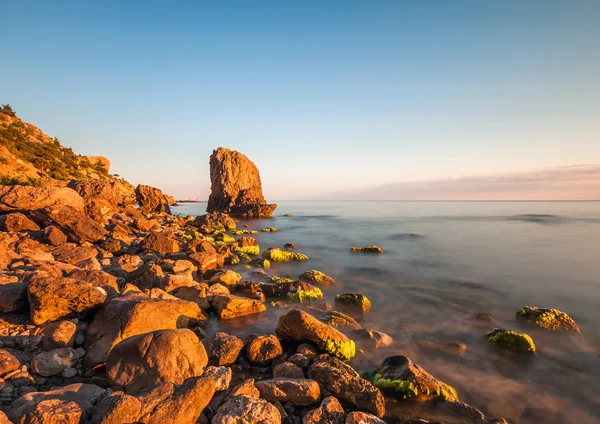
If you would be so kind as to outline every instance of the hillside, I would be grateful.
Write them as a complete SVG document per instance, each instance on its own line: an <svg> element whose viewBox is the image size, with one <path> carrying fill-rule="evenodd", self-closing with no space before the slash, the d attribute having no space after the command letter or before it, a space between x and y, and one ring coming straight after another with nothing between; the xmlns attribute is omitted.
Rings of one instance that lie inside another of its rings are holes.
<svg viewBox="0 0 600 424"><path fill-rule="evenodd" d="M133 189L126 181L117 178L109 173L110 169L110 160L99 156L85 156L74 153L72 149L62 145L57 138L52 138L34 125L24 122L19 118L9 105L5 105L0 108L0 185L28 185L32 186L55 185L64 186L69 180L78 179L109 180L119 182L124 188L128 186Z"/></svg>

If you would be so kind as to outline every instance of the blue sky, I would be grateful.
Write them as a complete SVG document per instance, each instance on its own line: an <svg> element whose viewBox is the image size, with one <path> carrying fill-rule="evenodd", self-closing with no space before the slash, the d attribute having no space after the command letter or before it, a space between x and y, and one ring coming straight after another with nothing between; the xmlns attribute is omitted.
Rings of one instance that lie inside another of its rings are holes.
<svg viewBox="0 0 600 424"><path fill-rule="evenodd" d="M39 1L5 2L1 8L4 38L0 71L0 103L10 103L19 115L80 153L107 156L113 163L112 170L133 182L156 185L180 197L206 197L209 189L208 159L213 149L222 146L239 150L254 160L261 172L266 195L274 199L322 197L337 191L399 183L517 172L546 167L600 163L600 1L344 1L246 1L192 2L118 1L89 2Z"/></svg>

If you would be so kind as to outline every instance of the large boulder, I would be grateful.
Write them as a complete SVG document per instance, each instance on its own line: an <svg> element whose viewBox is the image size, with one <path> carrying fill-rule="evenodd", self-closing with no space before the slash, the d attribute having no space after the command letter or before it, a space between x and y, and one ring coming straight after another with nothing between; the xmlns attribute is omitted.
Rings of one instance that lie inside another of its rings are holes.
<svg viewBox="0 0 600 424"><path fill-rule="evenodd" d="M27 283L21 282L17 276L11 276L4 274L0 274L0 312L11 312L16 311L23 307L27 298Z"/></svg>
<svg viewBox="0 0 600 424"><path fill-rule="evenodd" d="M340 359L349 360L355 355L355 346L354 342L338 330L320 321L308 313L298 309L293 309L279 319L275 332L281 339L302 342L310 341L314 343L322 350Z"/></svg>
<svg viewBox="0 0 600 424"><path fill-rule="evenodd" d="M579 327L573 319L566 313L556 309L540 308L533 306L524 306L516 314L518 320L531 324L543 329L552 331L580 333Z"/></svg>
<svg viewBox="0 0 600 424"><path fill-rule="evenodd" d="M145 250L150 250L158 253L162 255L179 252L179 245L177 241L173 239L161 234L153 234L155 233L149 235L144 239L140 242L140 247Z"/></svg>
<svg viewBox="0 0 600 424"><path fill-rule="evenodd" d="M259 381L255 385L259 391L262 398L270 402L290 402L295 405L300 406L309 406L318 404L320 400L321 394L319 384L315 381L310 379L275 378L267 380Z"/></svg>
<svg viewBox="0 0 600 424"><path fill-rule="evenodd" d="M79 195L85 199L86 203L86 209L89 214L93 216L97 216L112 215L118 211L119 207L123 202L123 196L119 191L115 181L89 180L71 180L66 186L76 191Z"/></svg>
<svg viewBox="0 0 600 424"><path fill-rule="evenodd" d="M88 217L85 213L78 210L70 206L62 206L46 210L50 219L60 227L67 236L70 241L80 244L86 242L93 243L104 239L108 232L103 225L93 219Z"/></svg>
<svg viewBox="0 0 600 424"><path fill-rule="evenodd" d="M138 185L135 190L136 198L141 210L145 213L150 213L154 212L159 213L171 213L169 205L169 201L160 189L145 185Z"/></svg>
<svg viewBox="0 0 600 424"><path fill-rule="evenodd" d="M85 206L85 201L78 193L71 189L66 187L43 187L17 186L0 186L0 212L22 211L44 209L59 206L69 206L79 211L83 211Z"/></svg>
<svg viewBox="0 0 600 424"><path fill-rule="evenodd" d="M97 404L91 419L91 424L113 424L132 423L136 422L137 417L141 408L141 403L136 397L119 392L118 392L106 397Z"/></svg>
<svg viewBox="0 0 600 424"><path fill-rule="evenodd" d="M134 393L143 388L152 386L162 383L169 382L179 385L183 383L186 378L201 376L208 362L208 358L204 347L193 331L186 329L170 329L168 330L160 330L131 337L124 340L113 347L107 359L106 367L108 379L111 384L124 387L128 393Z"/></svg>
<svg viewBox="0 0 600 424"><path fill-rule="evenodd" d="M28 284L27 291L30 308L30 313L31 319L34 324L38 325L64 317L88 311L92 308L99 306L105 301L107 294L105 290L89 283L69 278L39 277L34 279Z"/></svg>
<svg viewBox="0 0 600 424"><path fill-rule="evenodd" d="M220 231L235 230L236 228L236 223L230 216L225 213L214 212L196 217L192 223L192 225L198 227L201 232L205 234L208 234Z"/></svg>
<svg viewBox="0 0 600 424"><path fill-rule="evenodd" d="M207 212L224 212L234 216L251 217L270 217L277 205L273 204L268 205L263 196L259 172L254 163L241 153L224 148L219 148L214 151L210 158L211 193L208 201Z"/></svg>
<svg viewBox="0 0 600 424"><path fill-rule="evenodd" d="M25 215L19 212L15 212L5 215L0 215L0 230L10 232L31 231L35 231L40 229L38 225L32 221Z"/></svg>
<svg viewBox="0 0 600 424"><path fill-rule="evenodd" d="M106 303L102 309L96 313L95 317L88 330L86 341L86 355L84 359L84 366L93 367L105 362L112 347L123 340L129 337L158 330L182 328L189 326L193 322L206 319L201 310L196 303L181 300L159 299L151 298L143 294L136 293L112 299Z"/></svg>
<svg viewBox="0 0 600 424"><path fill-rule="evenodd" d="M270 424L282 424L281 414L278 409L272 404L263 399L257 397L242 395L232 397L217 410L217 414L212 419L212 424L249 424L253 423Z"/></svg>
<svg viewBox="0 0 600 424"><path fill-rule="evenodd" d="M320 355L309 368L309 378L317 381L325 389L344 404L351 406L355 409L373 414L379 417L383 417L385 412L385 400L379 389L375 387L368 381L360 377L351 367L339 360L327 355Z"/></svg>
<svg viewBox="0 0 600 424"><path fill-rule="evenodd" d="M237 360L244 346L244 342L241 338L221 332L220 331L206 341L206 347L211 365L226 366L233 365Z"/></svg>

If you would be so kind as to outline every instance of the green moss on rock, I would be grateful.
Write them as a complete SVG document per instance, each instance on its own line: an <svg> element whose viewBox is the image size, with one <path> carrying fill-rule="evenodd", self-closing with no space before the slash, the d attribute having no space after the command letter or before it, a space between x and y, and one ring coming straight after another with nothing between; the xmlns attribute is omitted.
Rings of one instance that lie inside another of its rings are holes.
<svg viewBox="0 0 600 424"><path fill-rule="evenodd" d="M255 230L249 230L245 229L247 230L236 230L232 231L232 234L237 236L253 234L257 234L259 232Z"/></svg>
<svg viewBox="0 0 600 424"><path fill-rule="evenodd" d="M261 232L277 232L277 228L273 227L266 227L261 229Z"/></svg>
<svg viewBox="0 0 600 424"><path fill-rule="evenodd" d="M541 308L529 306L525 306L518 311L516 315L519 320L535 325L543 329L553 331L573 331L579 333L580 331L578 326L574 320L567 314L559 310L555 309Z"/></svg>
<svg viewBox="0 0 600 424"><path fill-rule="evenodd" d="M316 270L310 270L302 273L298 278L302 281L306 281L323 285L329 285L337 283L334 279L328 276L324 273L320 271Z"/></svg>
<svg viewBox="0 0 600 424"><path fill-rule="evenodd" d="M320 299L324 296L322 292L319 288L315 287L309 290L300 289L293 291L287 292L287 298L292 301L299 302L301 303L308 300L316 300Z"/></svg>
<svg viewBox="0 0 600 424"><path fill-rule="evenodd" d="M383 249L375 245L369 245L371 246L361 247L353 247L349 250L352 252L364 252L379 253L383 253Z"/></svg>
<svg viewBox="0 0 600 424"><path fill-rule="evenodd" d="M331 355L343 360L349 360L355 356L356 350L354 341L350 340L337 340L328 339L325 344L325 351Z"/></svg>
<svg viewBox="0 0 600 424"><path fill-rule="evenodd" d="M277 248L272 248L267 250L262 254L263 258L276 262L287 262L295 260L308 260L308 256L298 253L285 251Z"/></svg>
<svg viewBox="0 0 600 424"><path fill-rule="evenodd" d="M235 252L253 256L258 256L260 253L260 247L258 246L246 246L244 247L240 247L233 249Z"/></svg>
<svg viewBox="0 0 600 424"><path fill-rule="evenodd" d="M292 279L286 278L277 276L267 277L267 282L269 282L279 284L292 283L295 281Z"/></svg>
<svg viewBox="0 0 600 424"><path fill-rule="evenodd" d="M530 336L524 333L520 333L510 330L497 328L486 334L488 342L509 350L520 353L531 353L535 352L536 348L534 343Z"/></svg>

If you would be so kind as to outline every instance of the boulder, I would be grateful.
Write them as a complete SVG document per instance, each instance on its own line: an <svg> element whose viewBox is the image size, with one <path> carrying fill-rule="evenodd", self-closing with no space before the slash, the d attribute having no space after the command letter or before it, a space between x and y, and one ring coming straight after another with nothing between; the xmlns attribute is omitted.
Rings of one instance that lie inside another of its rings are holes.
<svg viewBox="0 0 600 424"><path fill-rule="evenodd" d="M246 351L246 355L250 363L254 365L263 366L268 365L274 359L278 357L283 353L282 347L276 336L271 334L272 335L266 335L254 337L247 346Z"/></svg>
<svg viewBox="0 0 600 424"><path fill-rule="evenodd" d="M236 285L241 279L241 275L231 270L226 270L217 273L211 277L210 282L212 284L221 284L227 287L232 287Z"/></svg>
<svg viewBox="0 0 600 424"><path fill-rule="evenodd" d="M192 323L206 318L196 303L179 300L153 299L141 294L134 293L113 299L106 303L102 309L96 313L87 333L86 344L86 355L84 359L84 366L93 367L105 362L112 347L121 341L136 335L163 329L173 329L187 327Z"/></svg>
<svg viewBox="0 0 600 424"><path fill-rule="evenodd" d="M208 214L197 216L191 224L199 229L204 234L211 234L216 232L232 230L236 230L236 223L227 213L213 212Z"/></svg>
<svg viewBox="0 0 600 424"><path fill-rule="evenodd" d="M208 355L210 365L226 366L233 365L237 360L244 346L244 342L241 338L227 334L222 332L218 332L212 337L206 340L206 348Z"/></svg>
<svg viewBox="0 0 600 424"><path fill-rule="evenodd" d="M102 240L106 236L107 232L103 225L90 218L84 213L70 206L62 206L46 210L50 219L60 227L67 236L68 240L78 244L86 242L93 243Z"/></svg>
<svg viewBox="0 0 600 424"><path fill-rule="evenodd" d="M169 214L171 213L168 200L160 189L151 187L146 185L138 185L135 190L136 198L142 212L147 213L165 213Z"/></svg>
<svg viewBox="0 0 600 424"><path fill-rule="evenodd" d="M273 367L273 377L276 378L301 379L304 378L304 374L301 368L295 364L291 362L283 362Z"/></svg>
<svg viewBox="0 0 600 424"><path fill-rule="evenodd" d="M254 163L241 153L224 148L219 148L214 151L210 158L211 193L207 205L207 212L224 212L235 216L259 218L270 217L277 205L273 204L268 205L264 199L259 172Z"/></svg>
<svg viewBox="0 0 600 424"><path fill-rule="evenodd" d="M275 332L281 339L302 342L310 341L314 343L322 350L340 359L349 360L355 355L355 346L354 342L338 330L328 325L323 323L308 313L297 309L293 309L285 315L279 318Z"/></svg>
<svg viewBox="0 0 600 424"><path fill-rule="evenodd" d="M328 276L322 272L317 270L311 270L303 272L299 277L299 280L319 285L323 285L327 286L336 284L336 281L332 277Z"/></svg>
<svg viewBox="0 0 600 424"><path fill-rule="evenodd" d="M43 325L39 334L42 338L41 346L45 350L51 350L59 348L73 347L75 336L77 329L77 325L70 321L57 321L49 323Z"/></svg>
<svg viewBox="0 0 600 424"><path fill-rule="evenodd" d="M489 343L517 353L533 353L537 350L534 342L530 336L526 334L506 329L497 328L486 334L487 339Z"/></svg>
<svg viewBox="0 0 600 424"><path fill-rule="evenodd" d="M36 210L61 206L68 206L79 211L83 211L85 206L85 201L79 194L70 188L53 186L45 187L22 186L16 185L14 186L0 186L0 212L6 212Z"/></svg>
<svg viewBox="0 0 600 424"><path fill-rule="evenodd" d="M74 265L92 258L96 258L98 254L98 250L92 247L80 246L73 243L68 243L59 246L52 250L52 253L56 261L57 261Z"/></svg>
<svg viewBox="0 0 600 424"><path fill-rule="evenodd" d="M149 235L140 243L140 247L145 250L150 250L158 253L162 255L166 255L168 253L174 253L179 252L179 245L177 241L171 238L165 236L161 234L156 234L154 233Z"/></svg>
<svg viewBox="0 0 600 424"><path fill-rule="evenodd" d="M371 307L371 303L367 297L361 294L353 293L347 293L343 294L335 295L335 309L353 316L361 317L369 311Z"/></svg>
<svg viewBox="0 0 600 424"><path fill-rule="evenodd" d="M213 300L213 305L220 319L225 320L232 319L251 314L260 313L266 311L266 307L265 304L259 301L242 297L231 295L216 295Z"/></svg>
<svg viewBox="0 0 600 424"><path fill-rule="evenodd" d="M68 347L66 348L60 348L38 354L31 360L31 370L37 374L46 377L54 376L59 374L68 367L72 367L83 355L83 351L80 349L76 350Z"/></svg>
<svg viewBox="0 0 600 424"><path fill-rule="evenodd" d="M381 419L369 414L362 412L355 412L350 412L346 418L345 424L386 424L386 422Z"/></svg>
<svg viewBox="0 0 600 424"><path fill-rule="evenodd" d="M6 350L0 348L0 377L1 377L9 373L20 368L21 364L19 359Z"/></svg>
<svg viewBox="0 0 600 424"><path fill-rule="evenodd" d="M67 237L60 229L52 225L50 225L44 228L44 237L47 243L53 246L59 246L68 242Z"/></svg>
<svg viewBox="0 0 600 424"><path fill-rule="evenodd" d="M92 216L97 216L112 215L118 211L119 207L123 202L123 195L119 192L116 181L90 180L71 180L66 186L76 191L79 195L85 199L87 212Z"/></svg>
<svg viewBox="0 0 600 424"><path fill-rule="evenodd" d="M308 374L310 378L318 382L326 390L343 403L361 411L370 413L379 417L383 417L385 412L385 400L379 389L375 387L368 381L362 378L349 366L337 359L327 355L321 355L315 359L309 370Z"/></svg>
<svg viewBox="0 0 600 424"><path fill-rule="evenodd" d="M295 405L300 406L311 406L319 403L320 399L320 390L319 385L315 380L305 379L274 378L267 380L263 380L255 383L256 388L258 389L262 398L270 402L290 402Z"/></svg>
<svg viewBox="0 0 600 424"><path fill-rule="evenodd" d="M221 366L217 367L213 366L208 366L205 370L203 375L209 377L213 378L215 382L215 391L223 391L228 389L230 385L232 378L232 369L229 367Z"/></svg>
<svg viewBox="0 0 600 424"><path fill-rule="evenodd" d="M40 230L39 226L21 213L16 212L5 215L0 215L0 230L8 232L33 231Z"/></svg>
<svg viewBox="0 0 600 424"><path fill-rule="evenodd" d="M199 273L204 274L206 271L216 269L224 265L224 258L220 255L215 252L214 253L208 252L200 252L198 253L192 253L189 257L191 261L197 268Z"/></svg>
<svg viewBox="0 0 600 424"><path fill-rule="evenodd" d="M141 403L136 397L119 392L117 392L101 400L95 408L93 415L91 419L91 424L112 424L135 423L141 408Z"/></svg>
<svg viewBox="0 0 600 424"><path fill-rule="evenodd" d="M393 342L392 337L382 332L376 330L370 329L354 329L347 334L360 346L370 349L390 346Z"/></svg>
<svg viewBox="0 0 600 424"><path fill-rule="evenodd" d="M37 325L87 311L102 304L106 300L107 294L103 289L88 283L69 278L41 277L32 279L27 288L27 292L30 308L30 314L32 322Z"/></svg>
<svg viewBox="0 0 600 424"><path fill-rule="evenodd" d="M255 423L266 424L282 424L281 414L275 406L263 399L244 395L239 395L232 398L219 407L216 414L211 421L212 424L251 424Z"/></svg>
<svg viewBox="0 0 600 424"><path fill-rule="evenodd" d="M302 421L302 424L344 424L345 413L343 408L339 402L335 397L330 396L323 399L323 400L318 408L310 411L305 415Z"/></svg>
<svg viewBox="0 0 600 424"><path fill-rule="evenodd" d="M91 165L96 168L100 168L103 169L107 174L110 170L111 163L110 160L105 157L101 156L87 156L87 158Z"/></svg>
<svg viewBox="0 0 600 424"><path fill-rule="evenodd" d="M208 358L204 347L192 330L184 329L168 329L155 331L130 337L115 345L110 352L106 364L107 375L109 382L113 385L124 387L127 393L135 393L141 389L163 383L170 382L180 386L187 378L201 376L208 362Z"/></svg>
<svg viewBox="0 0 600 424"><path fill-rule="evenodd" d="M0 274L0 311L5 313L10 312L17 311L23 307L27 299L27 283L21 282L17 276L11 276L4 274Z"/></svg>
<svg viewBox="0 0 600 424"><path fill-rule="evenodd" d="M518 320L531 324L543 329L553 331L580 333L579 327L573 319L567 314L557 309L539 308L538 307L524 306L516 314Z"/></svg>
<svg viewBox="0 0 600 424"><path fill-rule="evenodd" d="M75 269L68 274L68 277L83 281L105 290L110 297L119 293L119 287L117 281L117 277L104 271L94 270Z"/></svg>
<svg viewBox="0 0 600 424"><path fill-rule="evenodd" d="M254 378L249 378L242 383L232 389L230 393L230 397L240 396L243 395L257 398L260 396L260 392L258 390L255 386Z"/></svg>
<svg viewBox="0 0 600 424"><path fill-rule="evenodd" d="M15 423L63 423L67 424L83 422L88 415L93 411L94 405L104 393L104 389L95 385L78 383L43 392L33 392L27 393L13 402L8 412L8 417Z"/></svg>

